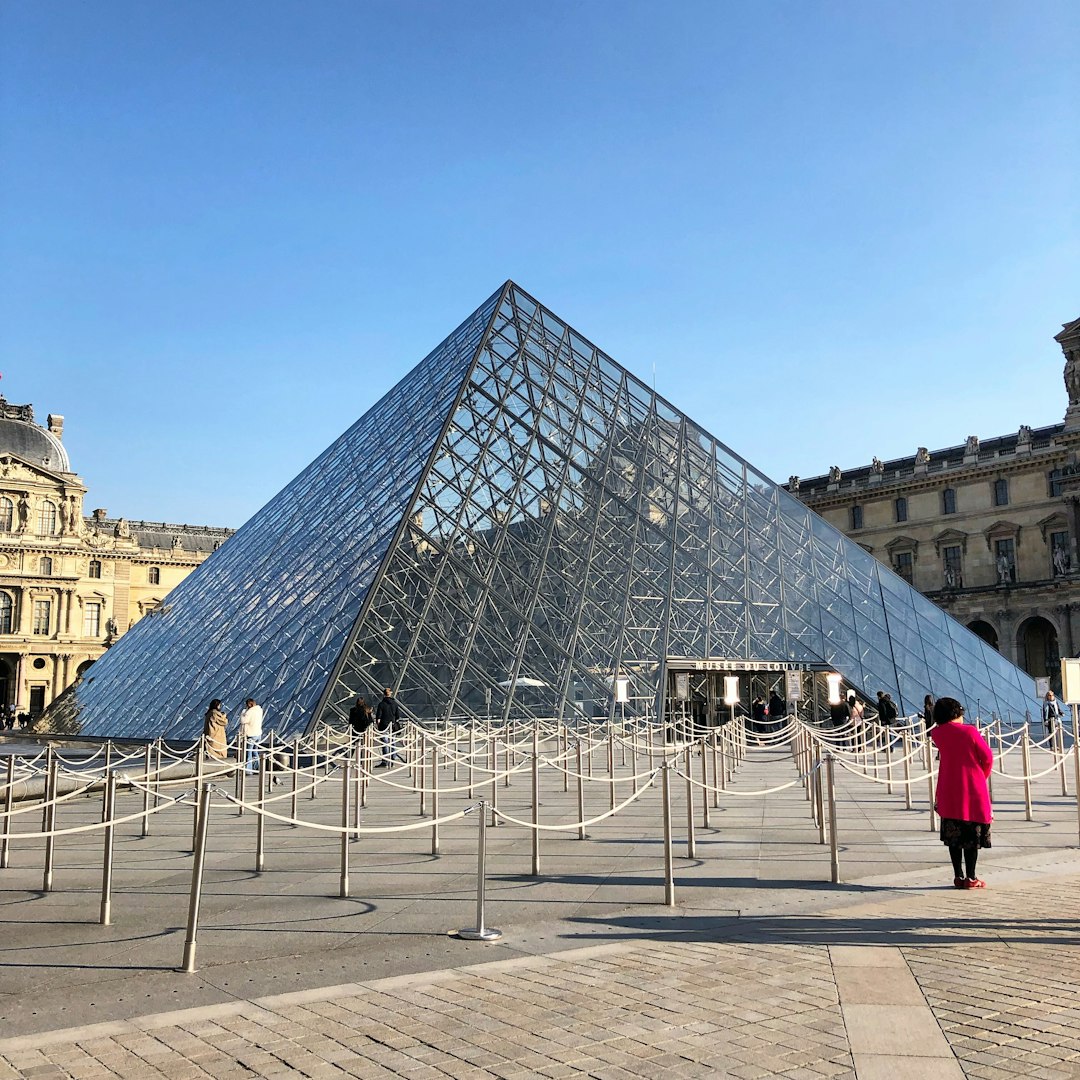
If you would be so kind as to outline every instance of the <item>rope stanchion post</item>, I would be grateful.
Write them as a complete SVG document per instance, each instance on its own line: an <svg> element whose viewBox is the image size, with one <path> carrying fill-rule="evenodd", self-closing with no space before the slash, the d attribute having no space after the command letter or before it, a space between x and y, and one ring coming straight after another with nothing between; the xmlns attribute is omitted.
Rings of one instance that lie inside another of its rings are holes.
<svg viewBox="0 0 1080 1080"><path fill-rule="evenodd" d="M497 747L493 730L488 729L489 762L491 774L492 797L490 805L492 826L497 825L496 815L498 802L497 765Z"/></svg>
<svg viewBox="0 0 1080 1080"><path fill-rule="evenodd" d="M457 931L456 936L465 940L492 941L499 940L502 936L502 931L485 926L486 838L486 806L483 800L479 803L478 824L477 875L476 926Z"/></svg>
<svg viewBox="0 0 1080 1080"><path fill-rule="evenodd" d="M607 742L608 768L609 780L608 784L609 790L609 809L613 810L616 802L615 795L615 789L614 748L614 730L610 728Z"/></svg>
<svg viewBox="0 0 1080 1080"><path fill-rule="evenodd" d="M149 742L145 748L144 763L144 778L145 786L143 792L143 813L141 825L141 837L146 838L149 834L149 828L152 786L151 773L151 760L152 748Z"/></svg>
<svg viewBox="0 0 1080 1080"><path fill-rule="evenodd" d="M819 844L823 846L826 842L826 829L822 769L822 760L819 749L814 769L814 788Z"/></svg>
<svg viewBox="0 0 1080 1080"><path fill-rule="evenodd" d="M437 856L440 852L440 843L438 819L439 815L439 752L438 745L433 742L431 748L432 802L432 816L433 820L431 836L431 854ZM457 758L455 754L455 771L456 771Z"/></svg>
<svg viewBox="0 0 1080 1080"><path fill-rule="evenodd" d="M1074 784L1074 790L1076 794L1078 821L1078 828L1080 828L1080 704L1071 704L1072 716L1073 740Z"/></svg>
<svg viewBox="0 0 1080 1080"><path fill-rule="evenodd" d="M181 970L185 973L195 973L196 943L202 888L210 810L211 788L205 784L199 793L198 803L199 809L190 893L186 937Z"/></svg>
<svg viewBox="0 0 1080 1080"><path fill-rule="evenodd" d="M665 905L671 907L675 906L675 892L673 866L673 847L669 765L665 759L661 767L661 789L663 828L664 866L664 898Z"/></svg>
<svg viewBox="0 0 1080 1080"><path fill-rule="evenodd" d="M829 827L830 865L830 878L833 883L839 883L840 879L835 784L834 757L831 752L827 752L825 756L826 779Z"/></svg>
<svg viewBox="0 0 1080 1080"><path fill-rule="evenodd" d="M569 759L569 755L570 743L568 727L565 722L561 722L559 726L560 729L561 755L564 761ZM562 781L564 794L569 792L569 773L565 768L562 772Z"/></svg>
<svg viewBox="0 0 1080 1080"><path fill-rule="evenodd" d="M576 768L577 790L578 816L579 825L578 830L578 840L586 840L585 824L585 808L583 767L582 746L580 734L576 738Z"/></svg>
<svg viewBox="0 0 1080 1080"><path fill-rule="evenodd" d="M317 794L318 780L318 765L319 731L317 727L312 735L311 766L311 782L309 799L314 800Z"/></svg>
<svg viewBox="0 0 1080 1080"><path fill-rule="evenodd" d="M684 749L684 757L686 798L687 834L687 857L692 859L696 857L696 847L693 788L692 779L692 751L689 743Z"/></svg>
<svg viewBox="0 0 1080 1080"><path fill-rule="evenodd" d="M235 795L237 802L238 816L242 816L244 812L244 801L246 796L247 740L245 735L241 733L238 737L237 744L237 764L235 782Z"/></svg>
<svg viewBox="0 0 1080 1080"><path fill-rule="evenodd" d="M202 752L201 738L196 748L195 778L197 791L201 791L204 773L204 756ZM199 814L198 800L196 800L193 816L192 827L192 852L195 849Z"/></svg>
<svg viewBox="0 0 1080 1080"><path fill-rule="evenodd" d="M350 784L350 763L347 759L343 767L342 786L340 855L339 898L349 898L349 834Z"/></svg>
<svg viewBox="0 0 1080 1080"><path fill-rule="evenodd" d="M15 755L8 755L6 774L6 782L2 831L4 835L0 845L0 869L10 867L10 824L14 793L14 777Z"/></svg>
<svg viewBox="0 0 1080 1080"><path fill-rule="evenodd" d="M44 863L42 891L46 893L52 891L55 842L56 805L58 781L58 762L55 756L50 756L45 792L46 801L43 816L43 831L47 833L46 837Z"/></svg>
<svg viewBox="0 0 1080 1080"><path fill-rule="evenodd" d="M904 775L905 809L912 810L911 778L910 769L911 741L909 734L905 731L902 736L902 744Z"/></svg>
<svg viewBox="0 0 1080 1080"><path fill-rule="evenodd" d="M1068 792L1066 776L1063 723L1061 717L1054 725L1054 735L1052 741L1053 752L1057 763L1060 780L1062 797L1067 797Z"/></svg>
<svg viewBox="0 0 1080 1080"><path fill-rule="evenodd" d="M540 831L536 827L539 823L539 744L538 725L534 722L532 737L531 781L532 789L532 801L531 805L532 821L534 827L531 831L531 875L537 878L540 874Z"/></svg>
<svg viewBox="0 0 1080 1080"><path fill-rule="evenodd" d="M350 736L353 778L352 815L353 839L359 839L360 815L360 806L366 802L364 785L365 781L363 765L363 735L358 737L354 734Z"/></svg>
<svg viewBox="0 0 1080 1080"><path fill-rule="evenodd" d="M291 816L295 822L298 817L298 782L300 769L299 760L300 753L299 736L294 738L292 754L291 811Z"/></svg>
<svg viewBox="0 0 1080 1080"><path fill-rule="evenodd" d="M255 873L264 873L265 865L265 831L266 817L260 811L257 815L256 832L256 848ZM257 804L259 811L263 809L266 792L267 762L267 754L260 754L258 761L258 797Z"/></svg>
<svg viewBox="0 0 1080 1080"><path fill-rule="evenodd" d="M893 734L890 728L886 733L885 753L886 771L886 793L889 795L893 794L892 769L892 756Z"/></svg>
<svg viewBox="0 0 1080 1080"><path fill-rule="evenodd" d="M427 763L427 742L426 735L422 733L419 743L419 750L415 758L414 771L414 784L419 779L419 815L423 818L426 814L427 792L427 785L425 781L425 774Z"/></svg>
<svg viewBox="0 0 1080 1080"><path fill-rule="evenodd" d="M708 776L708 761L709 741L707 736L702 738L700 745L701 769L701 785L703 820L703 828L707 829L711 827L710 816L710 806Z"/></svg>
<svg viewBox="0 0 1080 1080"><path fill-rule="evenodd" d="M102 883L102 888L99 917L99 924L104 925L111 925L112 892L114 857L114 824L116 801L116 777L114 772L110 771L106 783L104 804L105 814L104 845Z"/></svg>
<svg viewBox="0 0 1080 1080"><path fill-rule="evenodd" d="M711 764L712 786L712 804L713 808L719 808L718 767L718 747L717 730L714 728L710 730L709 736ZM705 823L707 827L709 823L707 819Z"/></svg>
<svg viewBox="0 0 1080 1080"><path fill-rule="evenodd" d="M1025 801L1025 820L1032 821L1033 816L1030 757L1030 742L1029 727L1023 729L1021 744L1022 757L1024 797Z"/></svg>
<svg viewBox="0 0 1080 1080"><path fill-rule="evenodd" d="M932 744L928 737L924 742L924 761L927 774L929 813L929 829L932 833L936 828L936 820L933 761Z"/></svg>

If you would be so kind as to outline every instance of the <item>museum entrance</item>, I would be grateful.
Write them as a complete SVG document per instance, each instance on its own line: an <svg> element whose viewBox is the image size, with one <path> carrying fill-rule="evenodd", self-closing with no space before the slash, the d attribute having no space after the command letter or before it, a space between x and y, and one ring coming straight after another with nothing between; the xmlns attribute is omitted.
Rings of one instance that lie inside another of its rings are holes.
<svg viewBox="0 0 1080 1080"><path fill-rule="evenodd" d="M804 720L818 724L829 717L828 688L825 667L784 662L724 660L720 659L695 660L668 658L665 715L669 727L684 733L698 733L740 717L752 715L753 705L758 698L765 703L777 698Z"/></svg>

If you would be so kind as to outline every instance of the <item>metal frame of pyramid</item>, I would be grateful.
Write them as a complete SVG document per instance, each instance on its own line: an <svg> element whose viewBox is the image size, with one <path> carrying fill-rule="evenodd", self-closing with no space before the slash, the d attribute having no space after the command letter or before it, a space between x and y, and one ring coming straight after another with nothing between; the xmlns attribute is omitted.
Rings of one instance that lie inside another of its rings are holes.
<svg viewBox="0 0 1080 1080"><path fill-rule="evenodd" d="M925 692L956 697L1003 716L1022 717L1036 691L1029 677L624 369L513 283L507 283L166 598L164 612L138 622L46 715L55 729L101 735L194 737L211 697L236 706L250 695L266 707L269 726L290 737L325 716L344 716L354 696L392 687L408 714L422 721L544 716L567 719L614 712L614 680L627 679L630 715L661 715L669 663L710 659L834 669L866 696L888 690L906 712L919 709Z"/></svg>

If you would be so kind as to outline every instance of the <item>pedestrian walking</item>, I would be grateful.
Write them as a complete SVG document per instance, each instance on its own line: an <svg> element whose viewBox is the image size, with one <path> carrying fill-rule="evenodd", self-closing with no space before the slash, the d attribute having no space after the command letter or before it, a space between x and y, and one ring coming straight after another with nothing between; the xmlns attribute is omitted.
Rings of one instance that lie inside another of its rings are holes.
<svg viewBox="0 0 1080 1080"><path fill-rule="evenodd" d="M253 698L248 698L238 720L240 733L244 735L246 742L246 754L245 771L250 774L257 771L259 750L262 737L264 714L262 707L257 704Z"/></svg>
<svg viewBox="0 0 1080 1080"><path fill-rule="evenodd" d="M987 780L993 764L993 751L976 727L964 723L964 707L955 698L943 697L935 702L933 714L934 726L929 736L939 751L940 761L936 793L936 808L940 818L940 840L948 847L954 871L954 887L960 889L985 889L985 882L977 877L976 870L979 848L991 848L992 809Z"/></svg>
<svg viewBox="0 0 1080 1080"><path fill-rule="evenodd" d="M391 690L388 686L384 691L384 696L379 702L375 712L377 730L380 734L382 751L381 766L389 766L393 760L404 761L396 752L395 738L402 728L400 707Z"/></svg>
<svg viewBox="0 0 1080 1080"><path fill-rule="evenodd" d="M751 713L751 729L756 737L756 742L761 743L761 736L765 734L767 729L766 724L767 712L767 708L763 697L759 694L753 699Z"/></svg>
<svg viewBox="0 0 1080 1080"><path fill-rule="evenodd" d="M929 732L933 726L933 716L934 700L933 695L928 693L924 698L923 715L926 731Z"/></svg>
<svg viewBox="0 0 1080 1080"><path fill-rule="evenodd" d="M880 723L886 726L891 725L898 717L899 713L896 705L889 693L882 691L878 691L878 719Z"/></svg>
<svg viewBox="0 0 1080 1080"><path fill-rule="evenodd" d="M373 711L364 697L358 697L350 710L348 718L350 726L358 736L362 736L374 721Z"/></svg>
<svg viewBox="0 0 1080 1080"><path fill-rule="evenodd" d="M1048 690L1045 696L1042 708L1042 718L1045 732L1048 736L1053 734L1055 724L1061 721L1063 714L1060 704L1056 699L1053 691Z"/></svg>
<svg viewBox="0 0 1080 1080"><path fill-rule="evenodd" d="M224 710L220 699L212 699L209 704L204 720L205 749L208 756L217 760L223 761L227 759L227 715Z"/></svg>
<svg viewBox="0 0 1080 1080"><path fill-rule="evenodd" d="M787 712L787 705L774 689L769 698L768 705L768 714L770 729L774 731L777 730Z"/></svg>

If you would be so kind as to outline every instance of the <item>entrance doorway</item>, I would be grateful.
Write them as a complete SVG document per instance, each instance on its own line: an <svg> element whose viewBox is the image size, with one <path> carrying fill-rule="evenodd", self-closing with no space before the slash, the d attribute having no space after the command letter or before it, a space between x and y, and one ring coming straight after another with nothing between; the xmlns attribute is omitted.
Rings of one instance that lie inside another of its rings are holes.
<svg viewBox="0 0 1080 1080"><path fill-rule="evenodd" d="M29 712L32 718L36 718L41 715L45 708L45 699L46 687L42 685L30 687L29 700Z"/></svg>
<svg viewBox="0 0 1080 1080"><path fill-rule="evenodd" d="M1058 641L1056 630L1048 620L1039 615L1025 620L1018 629L1018 657L1021 667L1034 678L1048 677L1054 690L1060 692L1060 661Z"/></svg>

